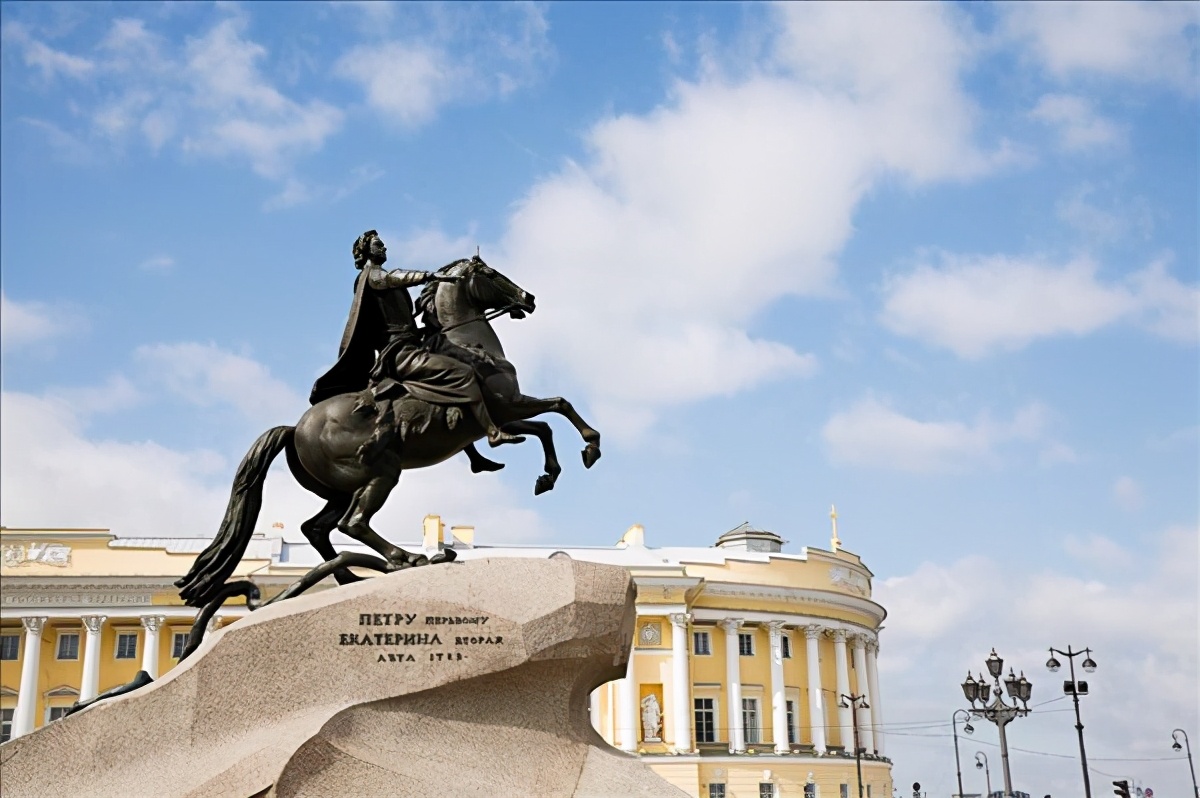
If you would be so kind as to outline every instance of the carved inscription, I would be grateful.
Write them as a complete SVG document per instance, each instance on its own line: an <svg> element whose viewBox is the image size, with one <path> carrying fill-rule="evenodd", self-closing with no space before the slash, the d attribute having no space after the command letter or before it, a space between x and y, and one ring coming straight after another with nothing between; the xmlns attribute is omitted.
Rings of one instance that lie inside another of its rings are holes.
<svg viewBox="0 0 1200 798"><path fill-rule="evenodd" d="M355 630L338 633L338 646L367 647L378 650L376 657L376 663L457 662L467 659L469 655L461 649L485 645L505 645L504 636L483 631L490 620L489 616L463 616L427 615L411 612L381 612L377 613L359 613ZM474 627L470 632L462 627Z"/></svg>

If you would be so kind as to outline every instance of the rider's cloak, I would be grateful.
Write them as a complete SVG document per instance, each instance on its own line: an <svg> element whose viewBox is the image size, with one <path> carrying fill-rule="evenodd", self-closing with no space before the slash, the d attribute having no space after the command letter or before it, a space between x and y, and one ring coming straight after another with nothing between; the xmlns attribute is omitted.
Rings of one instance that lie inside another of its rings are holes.
<svg viewBox="0 0 1200 798"><path fill-rule="evenodd" d="M376 342L386 338L385 325L377 302L363 301L368 281L364 270L360 271L356 278L354 295L345 329L340 343L338 359L332 367L315 381L310 393L310 404L314 405L326 399L340 394L361 391L367 387L371 370L376 356Z"/></svg>
<svg viewBox="0 0 1200 798"><path fill-rule="evenodd" d="M471 365L452 357L431 352L423 346L413 317L414 309L407 287L403 285L381 289L371 287L368 270L383 270L372 262L356 278L355 293L336 363L313 384L309 403L314 404L336 395L361 391L371 385L375 398L395 398L404 393L421 400L437 404L458 404L482 402L482 396ZM387 275L416 284L427 276L424 272L395 272Z"/></svg>

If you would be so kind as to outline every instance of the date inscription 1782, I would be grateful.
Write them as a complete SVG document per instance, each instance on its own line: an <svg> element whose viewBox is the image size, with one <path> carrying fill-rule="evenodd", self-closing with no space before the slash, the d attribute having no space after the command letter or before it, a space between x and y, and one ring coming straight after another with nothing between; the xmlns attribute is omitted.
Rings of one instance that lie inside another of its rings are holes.
<svg viewBox="0 0 1200 798"><path fill-rule="evenodd" d="M381 613L359 613L357 631L339 633L338 646L365 646L394 649L379 652L376 662L409 663L418 661L418 657L433 662L453 662L465 660L468 656L464 648L481 645L504 645L504 636L492 634L490 629L486 629L490 616L423 616L418 613L385 612ZM410 647L424 647L439 646L440 650L413 652Z"/></svg>

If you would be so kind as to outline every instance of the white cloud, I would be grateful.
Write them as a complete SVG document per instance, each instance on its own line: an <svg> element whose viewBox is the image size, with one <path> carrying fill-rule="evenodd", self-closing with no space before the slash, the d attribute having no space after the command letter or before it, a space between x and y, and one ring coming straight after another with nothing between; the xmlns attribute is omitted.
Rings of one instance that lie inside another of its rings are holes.
<svg viewBox="0 0 1200 798"><path fill-rule="evenodd" d="M996 422L985 416L971 423L954 420L920 420L903 414L881 401L868 396L846 410L834 414L821 429L830 458L835 464L863 466L915 472L939 471L963 468L994 461L1001 445L1015 441L1038 441L1043 437L1048 413L1041 405L1031 404L1019 410L1009 422Z"/></svg>
<svg viewBox="0 0 1200 798"><path fill-rule="evenodd" d="M675 82L668 102L645 114L621 114L601 119L586 133L587 159L566 164L530 189L513 214L491 262L538 296L540 310L526 324L506 326L500 333L532 392L548 374L556 394L582 387L608 430L635 437L667 407L708 397L730 395L769 380L809 375L817 361L793 342L764 340L750 330L769 304L787 295L829 295L835 291L836 256L852 233L852 213L877 180L893 177L912 182L965 178L995 167L998 158L973 143L975 108L958 83L971 51L960 12L945 5L887 5L869 8L795 4L772 7L766 62L747 63L740 52L711 57L702 78Z"/></svg>
<svg viewBox="0 0 1200 798"><path fill-rule="evenodd" d="M395 258L397 265L407 268L431 270L474 253L478 240L471 233L451 238L439 229L422 229L414 232L399 241L398 246L388 248L395 250L397 254ZM481 253L486 262L488 253ZM386 236L386 231L380 234Z"/></svg>
<svg viewBox="0 0 1200 798"><path fill-rule="evenodd" d="M265 366L249 358L227 352L213 345L187 342L175 344L142 345L135 351L135 358L144 368L145 379L164 386L177 396L197 405L207 406L219 403L234 407L247 419L269 424L288 419L298 419L307 404L292 388L271 375Z"/></svg>
<svg viewBox="0 0 1200 798"><path fill-rule="evenodd" d="M1123 192L1105 191L1103 198L1099 188L1089 183L1084 183L1074 188L1057 202L1055 208L1058 217L1078 232L1093 245L1111 243L1132 235L1145 239L1149 238L1154 229L1154 217L1145 198L1138 196L1128 197Z"/></svg>
<svg viewBox="0 0 1200 798"><path fill-rule="evenodd" d="M1124 132L1118 125L1096 113L1091 104L1086 98L1065 94L1047 94L1042 96L1030 114L1033 118L1056 128L1059 136L1060 146L1067 151L1083 151L1113 145L1124 141Z"/></svg>
<svg viewBox="0 0 1200 798"><path fill-rule="evenodd" d="M211 535L226 503L221 490L211 486L211 477L227 468L226 460L211 450L175 451L150 441L91 440L84 435L84 419L67 401L4 391L4 412L0 416L0 472L5 489L0 496L0 511L7 526L56 527L102 527L115 529L121 534L150 536Z"/></svg>
<svg viewBox="0 0 1200 798"><path fill-rule="evenodd" d="M432 27L417 36L358 45L347 51L336 63L334 73L362 86L369 106L388 119L410 129L432 121L444 106L461 101L504 96L537 80L538 70L550 60L552 53L547 37L548 27L542 8L534 4L492 5L484 15L477 9L450 6L431 9ZM381 15L373 22L386 30L389 19Z"/></svg>
<svg viewBox="0 0 1200 798"><path fill-rule="evenodd" d="M1132 551L1106 538L1072 542L1071 547L1090 548L1099 576L1066 573L1035 550L1020 565L1006 559L971 557L948 564L928 562L910 574L876 581L874 598L889 610L887 627L881 637L880 671L885 723L896 731L887 738L888 755L895 759L894 780L902 785L919 779L930 795L957 792L949 726L951 713L965 704L959 685L968 669L977 673L992 648L1032 681L1034 713L1008 727L1015 788L1035 794L1079 794L1080 773L1070 704L1062 696L1063 671L1051 675L1044 667L1049 647L1090 647L1099 667L1094 674L1078 674L1089 682L1090 694L1082 700L1089 764L1103 772L1129 773L1131 764L1105 761L1115 757L1170 757L1169 730L1175 726L1196 727L1199 696L1196 583L1200 530L1193 526L1167 528L1150 547ZM1185 794L1191 789L1185 761L1138 761L1136 773L1162 795ZM1000 782L995 726L976 721L974 736L959 735L965 757L982 745L991 760L993 785ZM963 772L965 792L983 792L983 773ZM917 733L903 726L921 721L939 724ZM1103 778L1092 772L1093 788Z"/></svg>
<svg viewBox="0 0 1200 798"><path fill-rule="evenodd" d="M1133 555L1130 551L1111 539L1100 535L1090 535L1085 540L1070 534L1063 542L1063 550L1074 559L1090 567L1103 570L1120 570L1131 560Z"/></svg>
<svg viewBox="0 0 1200 798"><path fill-rule="evenodd" d="M0 292L0 341L5 351L26 346L33 342L47 339L62 332L61 326L56 324L50 309L42 303L34 302L18 302L9 299L5 293Z"/></svg>
<svg viewBox="0 0 1200 798"><path fill-rule="evenodd" d="M964 358L979 358L998 350L1017 350L1040 338L1063 335L1083 335L1125 319L1165 337L1185 342L1197 339L1197 315L1200 311L1200 289L1178 282L1160 261L1128 276L1123 282L1102 282L1097 276L1097 265L1088 258L1078 258L1058 267L1040 259L942 254L940 266L922 264L906 274L890 278L884 286L883 324L894 332L949 349Z"/></svg>
<svg viewBox="0 0 1200 798"><path fill-rule="evenodd" d="M174 258L168 255L160 254L148 257L139 264L139 269L149 272L156 273L163 273L171 271L175 267L175 262Z"/></svg>
<svg viewBox="0 0 1200 798"><path fill-rule="evenodd" d="M60 75L76 79L84 78L93 72L95 65L91 60L54 49L38 39L34 38L26 26L18 22L7 22L0 31L0 39L20 49L24 63L28 66L39 70L43 79L52 80Z"/></svg>
<svg viewBox="0 0 1200 798"><path fill-rule="evenodd" d="M115 18L89 60L63 53L54 68L79 74L88 73L99 90L89 95L66 95L73 116L88 120L86 131L66 131L44 120L31 120L56 131L63 143L74 143L68 150L85 148L87 139L98 138L119 146L140 139L155 152L173 142L184 152L222 159L231 158L248 163L255 172L270 179L285 180L297 158L317 150L342 127L343 111L321 100L300 101L284 95L259 69L269 55L266 48L246 36L244 16L232 6L226 15L205 32L178 43L148 29L143 19ZM22 27L11 33L6 25L6 38L29 36Z"/></svg>
<svg viewBox="0 0 1200 798"><path fill-rule="evenodd" d="M1194 3L1080 2L1013 3L998 6L1006 33L1024 44L1034 58L1061 80L1090 74L1137 82L1158 82L1194 95L1197 88L1197 35L1200 30L1200 12Z"/></svg>
<svg viewBox="0 0 1200 798"><path fill-rule="evenodd" d="M1119 506L1127 510L1134 510L1141 506L1143 499L1142 488L1136 480L1128 476L1121 476L1114 483L1112 487L1113 498Z"/></svg>
<svg viewBox="0 0 1200 798"><path fill-rule="evenodd" d="M14 353L42 344L47 344L69 333L76 333L87 328L87 321L79 310L64 303L50 303L35 301L19 301L9 298L5 292L0 291L0 345L6 353Z"/></svg>

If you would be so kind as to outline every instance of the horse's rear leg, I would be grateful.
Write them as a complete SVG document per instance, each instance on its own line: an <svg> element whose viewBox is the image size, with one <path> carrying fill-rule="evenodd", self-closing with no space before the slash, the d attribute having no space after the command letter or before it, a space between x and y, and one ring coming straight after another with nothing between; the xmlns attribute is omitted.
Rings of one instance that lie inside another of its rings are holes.
<svg viewBox="0 0 1200 798"><path fill-rule="evenodd" d="M332 560L338 555L330 540L330 534L337 526L338 521L348 510L352 497L346 494L342 494L337 497L329 500L319 513L301 524L300 529L316 551L327 561ZM347 584L362 580L362 577L357 576L347 569L338 569L333 573L338 584Z"/></svg>
<svg viewBox="0 0 1200 798"><path fill-rule="evenodd" d="M429 563L429 558L422 554L414 554L392 544L377 534L370 526L370 520L382 506L398 482L400 474L399 458L394 452L386 451L375 460L375 473L366 484L355 491L344 514L336 526L340 531L370 547L399 569Z"/></svg>

